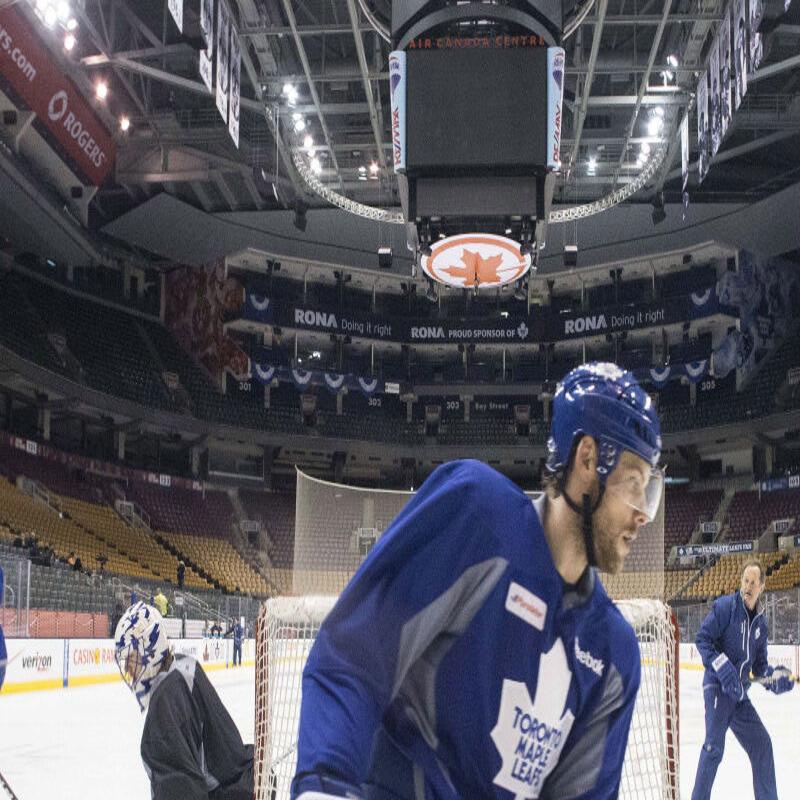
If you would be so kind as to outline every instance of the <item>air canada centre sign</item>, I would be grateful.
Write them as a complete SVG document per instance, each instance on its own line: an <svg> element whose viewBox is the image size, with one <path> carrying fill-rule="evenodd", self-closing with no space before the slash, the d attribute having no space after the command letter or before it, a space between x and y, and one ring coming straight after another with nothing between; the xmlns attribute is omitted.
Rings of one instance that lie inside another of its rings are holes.
<svg viewBox="0 0 800 800"><path fill-rule="evenodd" d="M115 158L115 143L102 121L74 83L62 72L44 43L18 6L0 10L0 83L14 95L16 101L35 112L38 124L54 145L72 164L75 169L89 184L99 186L103 184L113 166Z"/></svg>

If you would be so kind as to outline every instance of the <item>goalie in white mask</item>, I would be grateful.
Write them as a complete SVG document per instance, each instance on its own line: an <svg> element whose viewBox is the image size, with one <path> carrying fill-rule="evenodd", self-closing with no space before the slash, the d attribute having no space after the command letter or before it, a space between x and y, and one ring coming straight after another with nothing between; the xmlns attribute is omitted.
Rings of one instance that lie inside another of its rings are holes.
<svg viewBox="0 0 800 800"><path fill-rule="evenodd" d="M253 746L245 746L237 728L198 662L191 656L173 653L163 629L163 619L156 609L139 601L127 610L118 623L115 634L115 657L124 681L134 694L146 718L141 743L141 754L151 785L152 800L251 800L253 791Z"/></svg>

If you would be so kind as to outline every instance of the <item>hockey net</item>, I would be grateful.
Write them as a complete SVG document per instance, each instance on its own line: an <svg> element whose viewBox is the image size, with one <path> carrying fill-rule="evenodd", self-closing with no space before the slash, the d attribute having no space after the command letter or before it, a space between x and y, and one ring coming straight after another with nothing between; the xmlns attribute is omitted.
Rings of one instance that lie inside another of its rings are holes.
<svg viewBox="0 0 800 800"><path fill-rule="evenodd" d="M255 800L287 800L296 765L302 671L320 625L336 600L335 596L277 597L267 601L261 609L257 629L255 771ZM678 634L671 608L658 600L624 600L616 604L635 630L641 653L641 684L634 711L623 770L620 797L629 800L678 800Z"/></svg>
<svg viewBox="0 0 800 800"><path fill-rule="evenodd" d="M298 470L292 568L282 586L290 596L271 599L261 609L257 635L256 711L256 800L286 800L294 773L301 694L301 673L321 622L370 549L410 499L414 492L359 488L317 479ZM678 633L669 608L661 600L664 595L664 502L655 520L640 530L621 574L601 576L606 589L636 631L641 653L641 686L630 731L620 796L632 800L678 800ZM527 493L533 502L538 494Z"/></svg>

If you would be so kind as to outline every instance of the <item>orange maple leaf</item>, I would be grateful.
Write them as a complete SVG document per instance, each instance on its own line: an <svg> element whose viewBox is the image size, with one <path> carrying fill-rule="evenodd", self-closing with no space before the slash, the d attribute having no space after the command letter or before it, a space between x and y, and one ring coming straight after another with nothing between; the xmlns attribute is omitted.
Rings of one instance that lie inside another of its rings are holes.
<svg viewBox="0 0 800 800"><path fill-rule="evenodd" d="M498 268L502 262L502 254L498 254L485 259L478 252L474 252L464 249L461 258L464 266L451 266L440 270L455 278L464 278L464 286L473 286L476 282L476 278L479 284L495 282L499 280Z"/></svg>

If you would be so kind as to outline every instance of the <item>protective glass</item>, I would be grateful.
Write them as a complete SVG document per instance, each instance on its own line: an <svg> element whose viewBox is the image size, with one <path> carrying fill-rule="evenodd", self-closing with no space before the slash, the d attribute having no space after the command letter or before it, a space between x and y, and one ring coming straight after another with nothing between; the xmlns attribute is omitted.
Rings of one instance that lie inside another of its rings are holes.
<svg viewBox="0 0 800 800"><path fill-rule="evenodd" d="M609 477L606 483L606 491L613 493L629 506L645 515L648 522L652 522L655 518L659 508L665 483L665 474L662 468L657 467L651 469L649 476L646 481L638 471L629 470L622 472L617 469Z"/></svg>

